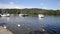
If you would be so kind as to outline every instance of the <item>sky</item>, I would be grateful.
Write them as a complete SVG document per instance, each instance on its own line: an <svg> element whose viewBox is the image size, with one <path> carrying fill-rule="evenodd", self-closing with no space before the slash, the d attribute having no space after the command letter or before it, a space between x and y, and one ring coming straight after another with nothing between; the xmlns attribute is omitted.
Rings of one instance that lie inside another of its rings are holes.
<svg viewBox="0 0 60 34"><path fill-rule="evenodd" d="M60 0L0 0L0 9L3 9L10 8L8 9L15 8L19 9L30 8L28 9L33 8L38 8L45 9L49 9L58 10L56 9L60 10Z"/></svg>

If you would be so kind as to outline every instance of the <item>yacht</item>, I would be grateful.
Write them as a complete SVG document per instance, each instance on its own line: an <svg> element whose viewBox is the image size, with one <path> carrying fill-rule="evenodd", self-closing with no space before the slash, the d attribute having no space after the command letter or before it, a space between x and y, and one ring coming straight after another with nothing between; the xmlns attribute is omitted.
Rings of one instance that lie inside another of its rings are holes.
<svg viewBox="0 0 60 34"><path fill-rule="evenodd" d="M27 14L22 14L22 8L21 10L21 14L19 14L20 17L24 17L29 15Z"/></svg>

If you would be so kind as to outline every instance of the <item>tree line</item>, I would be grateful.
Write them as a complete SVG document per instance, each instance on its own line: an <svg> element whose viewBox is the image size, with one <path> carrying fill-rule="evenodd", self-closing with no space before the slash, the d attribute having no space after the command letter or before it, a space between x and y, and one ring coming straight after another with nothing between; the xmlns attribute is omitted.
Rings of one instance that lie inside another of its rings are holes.
<svg viewBox="0 0 60 34"><path fill-rule="evenodd" d="M34 8L30 9L24 8L26 9L0 9L0 14L3 13L15 14L22 14L20 13L24 14L35 15L41 14L48 15L60 15L60 10L50 10L42 9Z"/></svg>

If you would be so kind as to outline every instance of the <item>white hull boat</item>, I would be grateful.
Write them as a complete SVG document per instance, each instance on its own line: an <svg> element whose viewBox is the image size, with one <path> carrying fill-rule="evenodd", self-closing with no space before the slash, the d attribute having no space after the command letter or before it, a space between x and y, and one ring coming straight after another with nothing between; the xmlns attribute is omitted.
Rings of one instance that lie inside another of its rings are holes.
<svg viewBox="0 0 60 34"><path fill-rule="evenodd" d="M19 14L19 16L23 16L24 17L29 15L26 14Z"/></svg>
<svg viewBox="0 0 60 34"><path fill-rule="evenodd" d="M39 14L38 17L40 18L44 18L44 15L43 14Z"/></svg>
<svg viewBox="0 0 60 34"><path fill-rule="evenodd" d="M9 17L11 15L9 14L0 14L1 17Z"/></svg>

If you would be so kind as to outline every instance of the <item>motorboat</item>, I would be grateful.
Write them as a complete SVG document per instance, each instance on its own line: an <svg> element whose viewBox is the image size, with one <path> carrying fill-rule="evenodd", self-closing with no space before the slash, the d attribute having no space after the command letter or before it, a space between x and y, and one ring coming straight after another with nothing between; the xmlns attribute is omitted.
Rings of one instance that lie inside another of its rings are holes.
<svg viewBox="0 0 60 34"><path fill-rule="evenodd" d="M9 17L11 15L9 14L0 14L1 17Z"/></svg>
<svg viewBox="0 0 60 34"><path fill-rule="evenodd" d="M38 14L39 19L40 18L44 18L44 15L42 14Z"/></svg>

